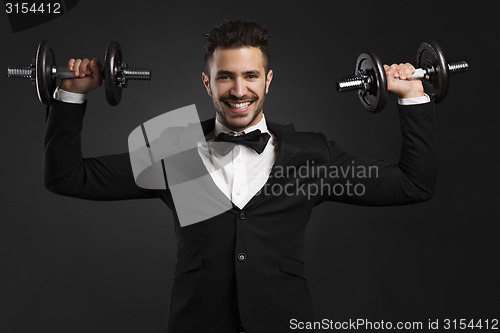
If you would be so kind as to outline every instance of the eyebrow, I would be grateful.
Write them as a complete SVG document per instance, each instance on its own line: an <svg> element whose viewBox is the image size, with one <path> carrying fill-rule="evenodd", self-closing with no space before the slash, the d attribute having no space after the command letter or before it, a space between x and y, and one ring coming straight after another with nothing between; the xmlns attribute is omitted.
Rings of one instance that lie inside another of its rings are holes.
<svg viewBox="0 0 500 333"><path fill-rule="evenodd" d="M225 70L221 70L217 72L217 76L224 75L233 75L236 73L229 71ZM259 75L262 73L258 70L250 70L243 73L245 75Z"/></svg>

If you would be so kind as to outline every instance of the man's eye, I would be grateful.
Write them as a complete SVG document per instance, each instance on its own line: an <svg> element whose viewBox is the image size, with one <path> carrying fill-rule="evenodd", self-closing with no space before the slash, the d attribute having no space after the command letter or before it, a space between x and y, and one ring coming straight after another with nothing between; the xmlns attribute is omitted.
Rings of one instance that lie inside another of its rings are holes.
<svg viewBox="0 0 500 333"><path fill-rule="evenodd" d="M221 76L216 79L221 80L227 80L231 78L228 76Z"/></svg>

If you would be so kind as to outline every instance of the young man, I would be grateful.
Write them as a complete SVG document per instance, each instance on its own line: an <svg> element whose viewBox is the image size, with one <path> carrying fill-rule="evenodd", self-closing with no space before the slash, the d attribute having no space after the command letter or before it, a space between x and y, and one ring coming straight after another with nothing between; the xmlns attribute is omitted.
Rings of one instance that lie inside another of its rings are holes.
<svg viewBox="0 0 500 333"><path fill-rule="evenodd" d="M270 37L266 29L252 22L230 21L216 27L206 35L205 71L202 75L203 83L213 102L217 116L202 123L206 141L198 145L199 156L210 173L214 184L232 203L232 208L203 222L181 227L170 190L149 190L138 187L134 182L129 153L89 158L81 157L80 132L86 105L85 93L102 85L102 71L98 59L69 60L68 67L77 79L63 80L49 109L45 140L45 182L48 189L58 194L94 200L116 200L140 198L160 198L172 209L178 241L178 257L173 285L169 326L169 333L192 332L234 333L243 330L252 333L291 332L291 322L310 322L314 320L305 274L304 257L305 228L313 207L325 201L338 201L364 205L395 205L415 203L430 199L433 195L437 171L437 136L433 105L425 95L420 80L408 81L415 68L409 64L385 66L389 91L398 96L403 141L399 164L394 164L351 156L322 134L296 132L292 125L278 125L264 117L263 105L274 75L270 68L269 47ZM351 191L343 185L351 184ZM298 171L307 170L307 175Z"/></svg>

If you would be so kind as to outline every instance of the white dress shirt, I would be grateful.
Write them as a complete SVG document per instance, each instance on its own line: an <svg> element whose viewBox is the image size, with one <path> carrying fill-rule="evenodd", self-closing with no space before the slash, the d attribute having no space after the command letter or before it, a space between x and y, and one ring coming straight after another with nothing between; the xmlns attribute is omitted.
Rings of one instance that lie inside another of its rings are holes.
<svg viewBox="0 0 500 333"><path fill-rule="evenodd" d="M214 129L205 136L205 141L202 140L198 142L198 152L207 170L210 174L217 187L241 210L266 183L268 179L277 156L278 148L278 141L274 134L268 131L264 114L259 123L240 132L234 132L222 124L216 119ZM263 152L259 154L249 147L242 145L236 145L232 151L224 156L218 154L215 150L211 148L211 144L217 135L221 132L227 133L233 135L240 135L248 133L257 129L263 133L268 132L271 136ZM71 93L57 88L54 94L54 98L63 102L78 104L85 102L86 98L86 94ZM426 103L430 101L429 95L420 97L404 99L398 99L398 103L402 105L406 105Z"/></svg>
<svg viewBox="0 0 500 333"><path fill-rule="evenodd" d="M206 143L202 140L198 142L198 151L204 164L218 188L238 207L242 209L262 187L266 184L277 156L277 138L268 130L264 114L259 123L244 130L239 132L234 132L219 122L216 117L214 130L205 136ZM231 135L242 135L258 129L263 133L269 133L271 136L263 152L259 154L251 148L244 145L235 145L234 149L225 156L221 155L211 148L211 144L217 135L221 132L227 133Z"/></svg>

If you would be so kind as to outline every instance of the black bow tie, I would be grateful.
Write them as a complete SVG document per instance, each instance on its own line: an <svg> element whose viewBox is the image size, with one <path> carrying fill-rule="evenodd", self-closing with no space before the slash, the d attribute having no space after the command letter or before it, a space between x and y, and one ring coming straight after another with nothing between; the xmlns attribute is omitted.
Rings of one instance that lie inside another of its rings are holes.
<svg viewBox="0 0 500 333"><path fill-rule="evenodd" d="M270 137L270 133L263 133L259 130L255 130L249 133L237 136L231 135L224 133L219 133L212 143L212 147L221 155L225 156L233 149L236 144L241 144L251 148L255 150L260 155L264 150Z"/></svg>

